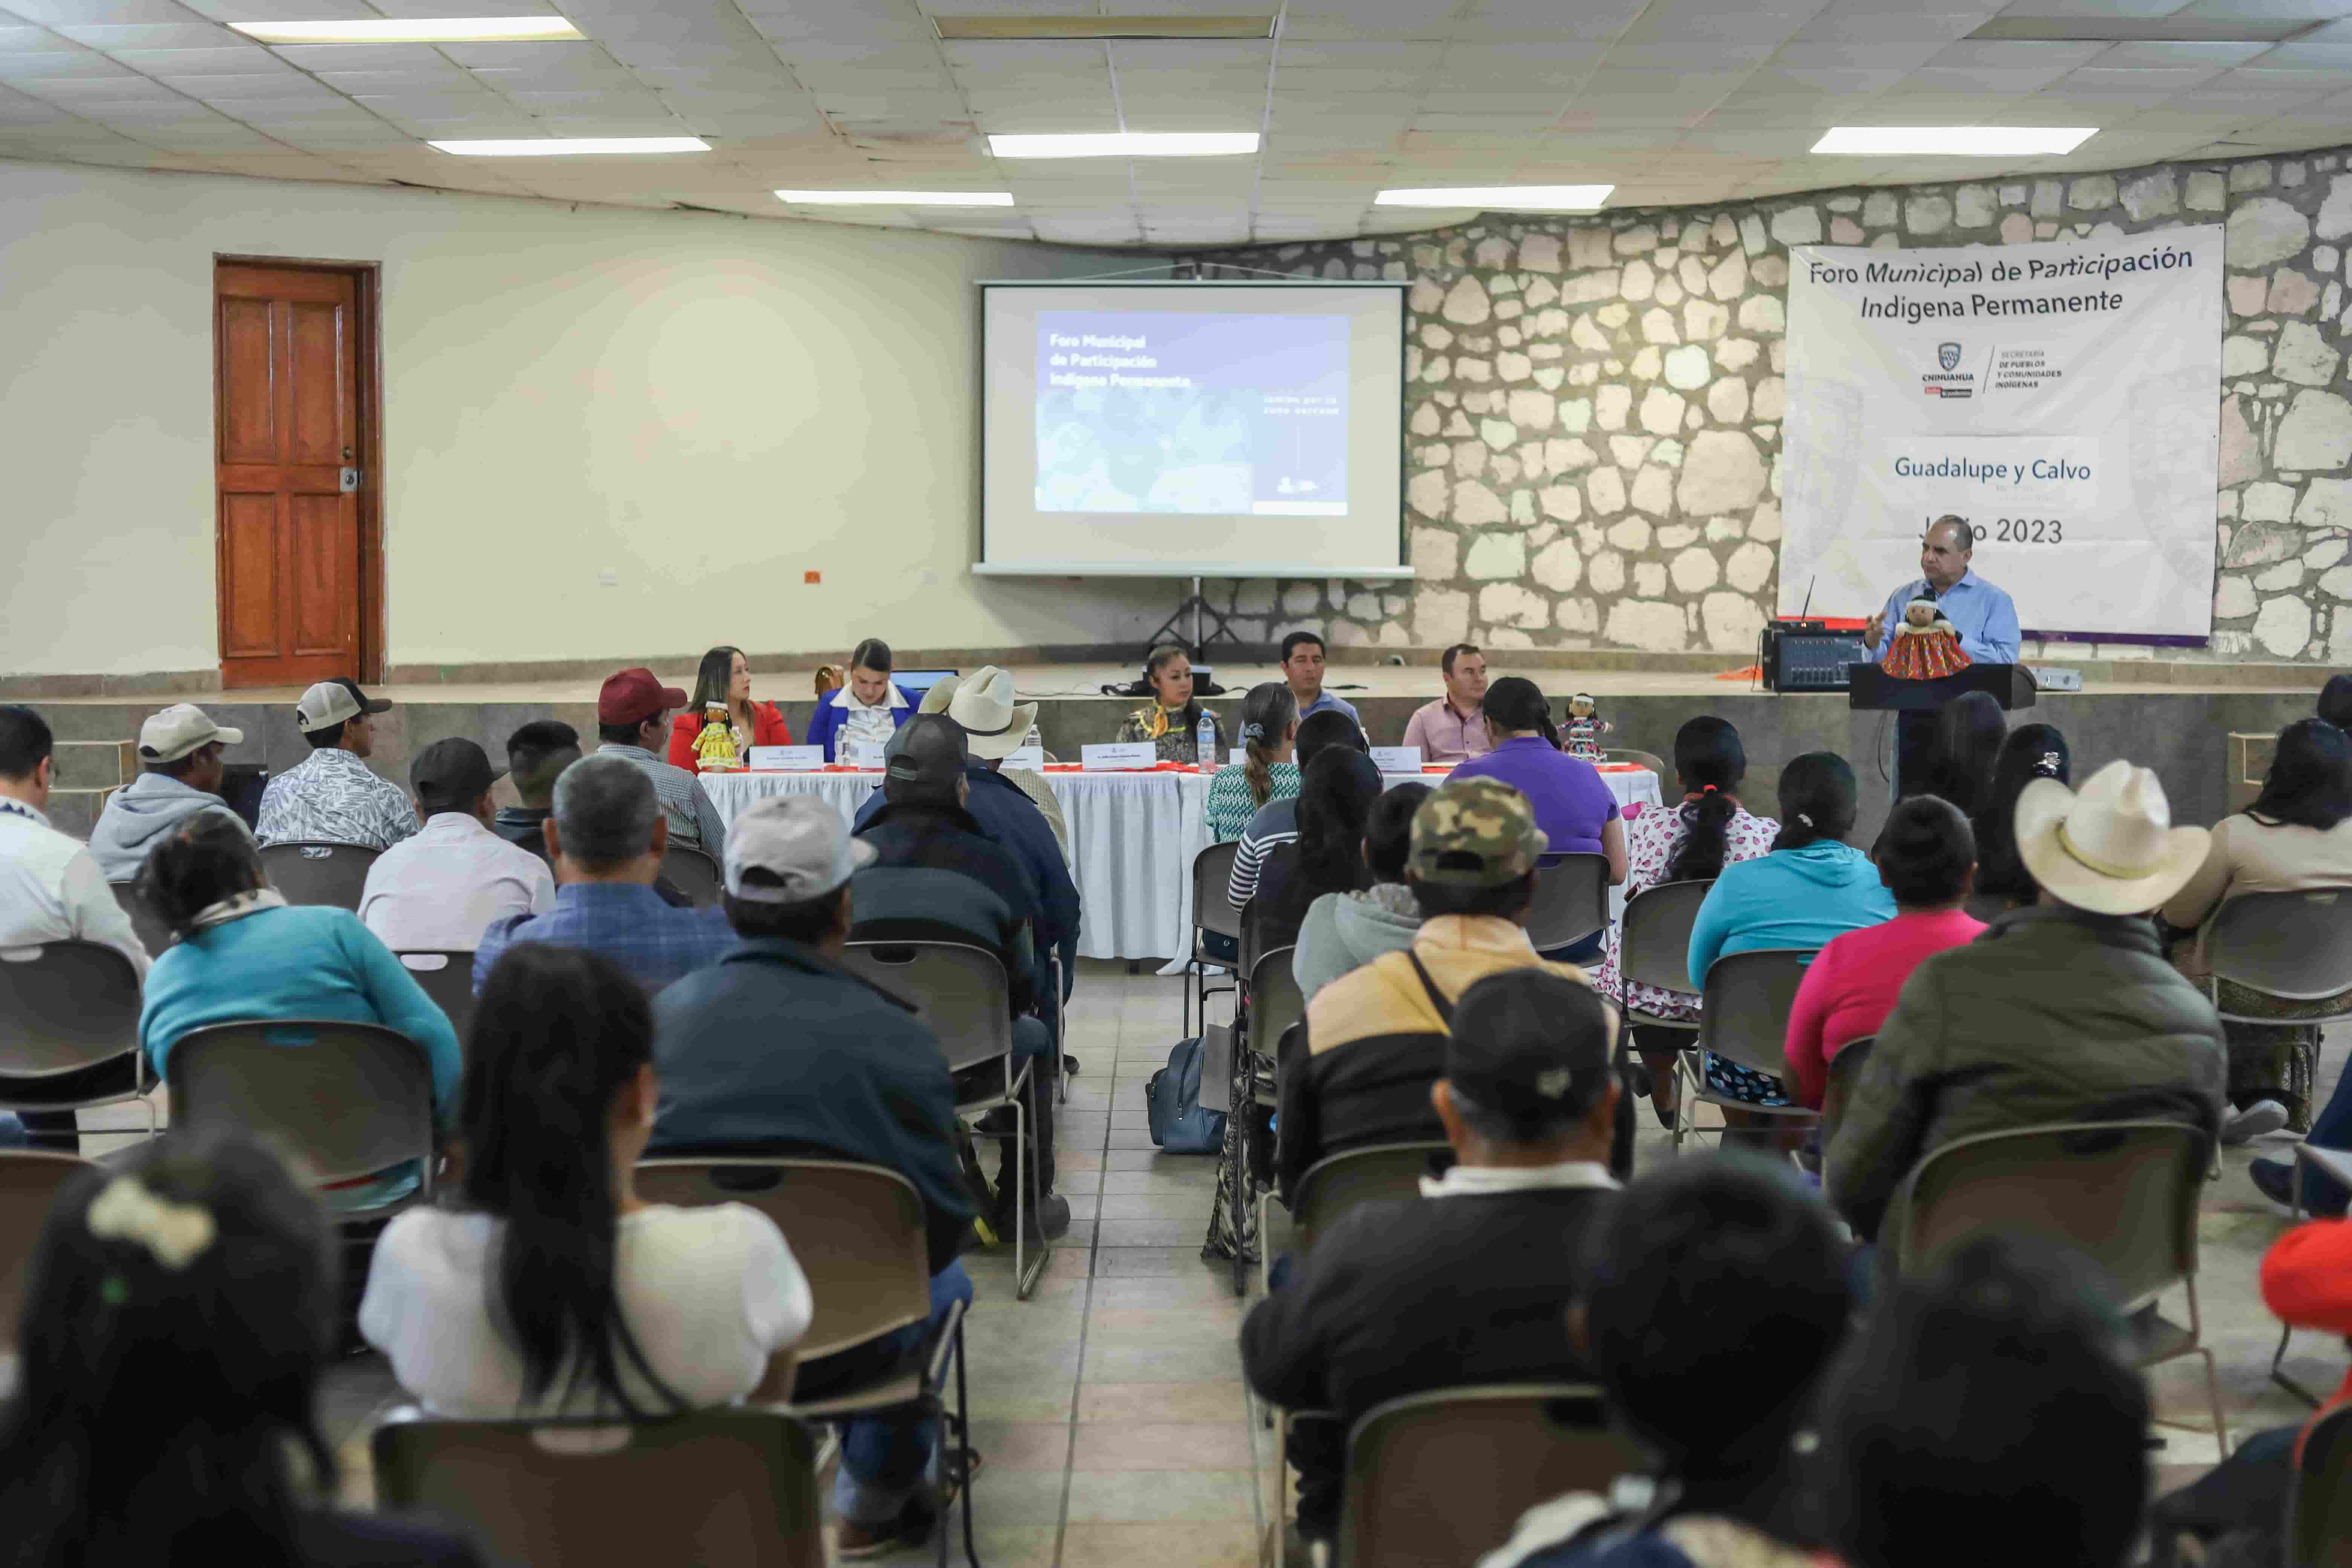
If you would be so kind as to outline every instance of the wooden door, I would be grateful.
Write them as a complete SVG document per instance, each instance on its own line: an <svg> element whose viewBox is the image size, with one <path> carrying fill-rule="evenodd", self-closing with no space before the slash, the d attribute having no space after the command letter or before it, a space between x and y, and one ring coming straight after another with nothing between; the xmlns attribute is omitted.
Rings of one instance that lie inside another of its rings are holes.
<svg viewBox="0 0 2352 1568"><path fill-rule="evenodd" d="M362 478L372 456L363 438L362 368L373 357L362 352L360 276L349 269L222 263L215 273L217 584L221 669L224 687L299 686L331 677L366 679L374 674L363 640L368 563L362 562Z"/></svg>

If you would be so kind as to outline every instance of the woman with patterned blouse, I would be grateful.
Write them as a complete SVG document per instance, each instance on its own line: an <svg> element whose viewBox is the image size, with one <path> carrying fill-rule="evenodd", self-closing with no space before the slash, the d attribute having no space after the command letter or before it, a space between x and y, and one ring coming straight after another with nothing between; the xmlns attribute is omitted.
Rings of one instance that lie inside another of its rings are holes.
<svg viewBox="0 0 2352 1568"><path fill-rule="evenodd" d="M1221 767L1213 778L1204 813L1213 844L1237 839L1255 812L1270 802L1297 796L1302 777L1293 760L1298 721L1296 700L1285 682L1278 680L1255 686L1245 696L1241 711L1242 735L1247 761Z"/></svg>
<svg viewBox="0 0 2352 1568"><path fill-rule="evenodd" d="M1189 659L1181 648L1171 645L1154 648L1147 660L1144 678L1153 691L1153 702L1130 716L1118 730L1116 740L1123 744L1149 741L1154 744L1156 760L1213 767L1225 749L1225 737L1216 716L1204 709L1192 696L1193 679ZM1205 716L1215 736L1210 756L1203 758L1198 752L1197 727Z"/></svg>

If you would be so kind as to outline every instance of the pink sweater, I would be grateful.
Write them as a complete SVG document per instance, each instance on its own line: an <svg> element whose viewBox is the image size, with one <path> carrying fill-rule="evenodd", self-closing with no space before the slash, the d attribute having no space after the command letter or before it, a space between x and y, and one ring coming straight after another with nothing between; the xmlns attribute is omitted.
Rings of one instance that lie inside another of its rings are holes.
<svg viewBox="0 0 2352 1568"><path fill-rule="evenodd" d="M1827 1085L1829 1062L1845 1043L1876 1034L1915 967L1933 953L1973 941L1986 927L1962 910L1899 914L1889 921L1841 934L1822 947L1804 975L1792 1007L1784 1045L1797 1103L1819 1109Z"/></svg>

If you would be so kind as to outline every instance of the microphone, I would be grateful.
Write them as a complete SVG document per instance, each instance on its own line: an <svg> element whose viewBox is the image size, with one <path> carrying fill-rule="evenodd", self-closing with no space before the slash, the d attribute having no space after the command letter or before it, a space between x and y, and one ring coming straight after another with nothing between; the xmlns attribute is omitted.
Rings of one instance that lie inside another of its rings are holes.
<svg viewBox="0 0 2352 1568"><path fill-rule="evenodd" d="M1802 605L1798 619L1801 621L1806 618L1810 608L1810 603L1818 581L1818 573L1809 582L1807 597Z"/></svg>

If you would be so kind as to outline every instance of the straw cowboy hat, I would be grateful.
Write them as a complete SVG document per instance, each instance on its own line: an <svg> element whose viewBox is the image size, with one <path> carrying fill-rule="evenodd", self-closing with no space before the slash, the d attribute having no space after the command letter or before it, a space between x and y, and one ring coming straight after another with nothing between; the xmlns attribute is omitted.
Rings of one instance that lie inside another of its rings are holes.
<svg viewBox="0 0 2352 1568"><path fill-rule="evenodd" d="M2168 802L2154 772L2118 760L2093 773L2077 795L2054 779L2035 778L2020 793L2015 808L2014 833L2021 858L2038 884L2059 901L2094 912L2119 915L2144 913L2162 904L2190 879L2206 857L2210 837L2207 828L2171 826Z"/></svg>
<svg viewBox="0 0 2352 1568"><path fill-rule="evenodd" d="M1002 759L1024 744L1038 712L1037 703L1016 704L1014 681L1009 672L992 666L982 668L961 680L947 709L948 716L967 731L969 754L978 762Z"/></svg>

